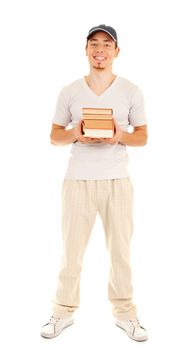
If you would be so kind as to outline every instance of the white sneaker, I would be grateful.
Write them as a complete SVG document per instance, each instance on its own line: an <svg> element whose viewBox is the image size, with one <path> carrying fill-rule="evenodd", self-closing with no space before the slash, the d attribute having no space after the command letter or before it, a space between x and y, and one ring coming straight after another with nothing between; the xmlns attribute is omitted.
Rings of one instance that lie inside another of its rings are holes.
<svg viewBox="0 0 189 350"><path fill-rule="evenodd" d="M132 339L138 341L144 341L148 339L148 337L147 332L145 328L141 326L137 318L136 319L128 320L117 320L116 323L117 326L125 330L128 336Z"/></svg>
<svg viewBox="0 0 189 350"><path fill-rule="evenodd" d="M54 318L52 315L49 322L43 326L40 335L43 337L48 338L52 338L57 336L61 333L63 329L73 324L74 322L74 321L72 317L73 316L62 319L63 318Z"/></svg>

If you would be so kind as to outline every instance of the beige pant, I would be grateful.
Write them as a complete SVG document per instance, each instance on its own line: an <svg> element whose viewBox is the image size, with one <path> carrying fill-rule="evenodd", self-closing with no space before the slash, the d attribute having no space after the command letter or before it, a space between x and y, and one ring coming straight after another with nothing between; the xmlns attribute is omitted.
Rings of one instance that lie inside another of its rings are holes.
<svg viewBox="0 0 189 350"><path fill-rule="evenodd" d="M53 313L55 317L60 317L69 315L79 307L80 299L80 274L82 267L82 259L98 212L102 221L111 263L108 290L109 299L113 307L113 315L119 319L136 317L136 308L132 301L131 270L129 260L129 248L133 225L132 222L132 186L128 177L120 179L92 180L70 180L64 179L62 190L62 219L63 251L61 269L59 274L57 291L53 303Z"/></svg>

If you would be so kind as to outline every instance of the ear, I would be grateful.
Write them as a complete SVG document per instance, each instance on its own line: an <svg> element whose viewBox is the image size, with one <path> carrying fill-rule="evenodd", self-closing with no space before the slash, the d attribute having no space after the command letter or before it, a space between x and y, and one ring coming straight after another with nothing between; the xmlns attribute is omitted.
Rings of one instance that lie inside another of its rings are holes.
<svg viewBox="0 0 189 350"><path fill-rule="evenodd" d="M87 40L85 48L85 53L87 57L88 55L88 42Z"/></svg>
<svg viewBox="0 0 189 350"><path fill-rule="evenodd" d="M120 49L118 46L116 49L115 56L113 57L117 57L119 55Z"/></svg>

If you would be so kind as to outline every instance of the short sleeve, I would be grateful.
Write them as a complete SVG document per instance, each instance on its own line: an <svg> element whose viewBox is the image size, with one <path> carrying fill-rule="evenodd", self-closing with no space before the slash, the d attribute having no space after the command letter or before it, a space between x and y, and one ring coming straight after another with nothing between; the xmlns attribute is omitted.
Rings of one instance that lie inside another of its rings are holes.
<svg viewBox="0 0 189 350"><path fill-rule="evenodd" d="M56 107L54 116L52 120L52 123L66 127L70 122L71 118L71 114L69 108L69 97L67 92L65 88L63 88L60 92L57 99Z"/></svg>
<svg viewBox="0 0 189 350"><path fill-rule="evenodd" d="M129 124L133 126L139 126L147 124L147 119L146 119L144 103L144 98L142 93L140 89L137 87L132 97L131 98L131 103L129 111Z"/></svg>

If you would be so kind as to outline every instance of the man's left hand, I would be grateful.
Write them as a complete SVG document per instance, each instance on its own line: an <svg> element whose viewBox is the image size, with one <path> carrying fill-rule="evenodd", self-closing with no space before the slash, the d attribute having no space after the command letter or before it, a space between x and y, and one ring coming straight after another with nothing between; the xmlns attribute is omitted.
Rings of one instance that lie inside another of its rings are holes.
<svg viewBox="0 0 189 350"><path fill-rule="evenodd" d="M104 143L117 144L120 142L122 137L123 131L118 125L115 120L114 118L113 120L114 130L113 137L111 138L101 138L100 141Z"/></svg>

